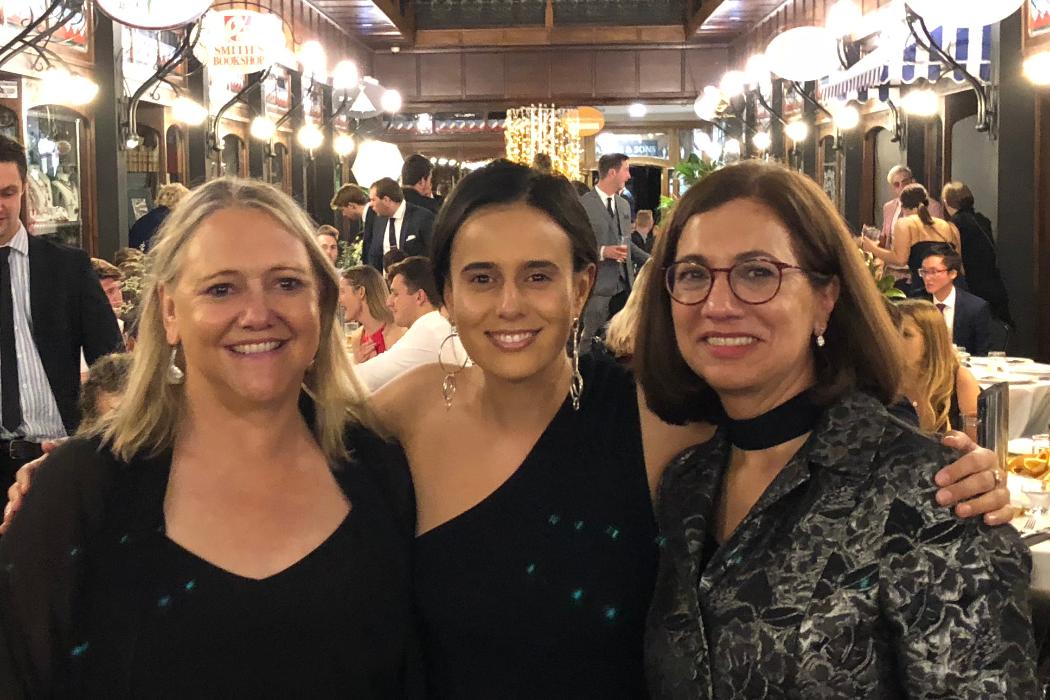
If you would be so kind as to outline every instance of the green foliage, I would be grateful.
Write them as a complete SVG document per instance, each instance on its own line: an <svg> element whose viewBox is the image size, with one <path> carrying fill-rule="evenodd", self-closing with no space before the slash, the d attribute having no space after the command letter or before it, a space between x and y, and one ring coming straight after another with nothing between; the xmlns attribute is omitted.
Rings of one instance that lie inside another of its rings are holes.
<svg viewBox="0 0 1050 700"><path fill-rule="evenodd" d="M343 270L362 264L363 249L363 237L359 237L353 244L349 244L343 240L338 243L339 251L336 264L337 268Z"/></svg>
<svg viewBox="0 0 1050 700"><path fill-rule="evenodd" d="M862 252L869 271L880 293L885 297L891 300L906 299L906 294L895 286L895 278L891 275L885 273L878 263L878 261L871 253Z"/></svg>
<svg viewBox="0 0 1050 700"><path fill-rule="evenodd" d="M720 164L702 159L695 153L690 155L687 159L676 164L673 168L680 177L687 188L691 187L708 175L719 169Z"/></svg>

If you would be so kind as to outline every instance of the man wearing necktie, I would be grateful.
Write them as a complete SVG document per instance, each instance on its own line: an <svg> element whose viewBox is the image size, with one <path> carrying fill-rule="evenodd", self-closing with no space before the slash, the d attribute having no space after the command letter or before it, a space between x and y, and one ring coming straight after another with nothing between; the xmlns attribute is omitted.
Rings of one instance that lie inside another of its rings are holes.
<svg viewBox="0 0 1050 700"><path fill-rule="evenodd" d="M599 160L599 180L594 189L580 197L595 233L599 251L599 263L594 290L583 315L583 334L580 345L587 350L593 337L597 335L613 313L622 307L633 285L636 270L649 258L648 254L629 239L632 229L629 203L618 194L630 179L629 158L622 154L605 154Z"/></svg>
<svg viewBox="0 0 1050 700"><path fill-rule="evenodd" d="M363 256L364 262L383 272L383 256L391 250L400 250L407 256L429 256L434 214L428 210L412 204L405 199L401 187L392 178L382 178L372 185L370 192L370 204L376 215L372 230L366 230L363 242Z"/></svg>
<svg viewBox="0 0 1050 700"><path fill-rule="evenodd" d="M106 354L124 349L116 318L85 252L28 234L20 219L22 197L26 183L27 163L24 148L18 142L0 135L0 482L10 484L18 467L42 454L41 444L71 434L79 424L80 356L82 351L89 364ZM0 490L0 511L7 502L6 488Z"/></svg>

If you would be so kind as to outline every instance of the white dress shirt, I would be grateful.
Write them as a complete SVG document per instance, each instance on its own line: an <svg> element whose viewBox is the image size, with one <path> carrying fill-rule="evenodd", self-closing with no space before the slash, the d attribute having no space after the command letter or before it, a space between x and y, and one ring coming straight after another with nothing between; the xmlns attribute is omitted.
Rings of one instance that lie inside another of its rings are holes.
<svg viewBox="0 0 1050 700"><path fill-rule="evenodd" d="M399 243L401 239L401 232L407 207L407 200L403 200L391 218L395 223L395 240ZM383 236L383 250L384 254L391 249L389 237L389 221L384 225Z"/></svg>
<svg viewBox="0 0 1050 700"><path fill-rule="evenodd" d="M951 290L947 297L943 300L938 300L935 296L933 300L935 304L943 304L942 313L951 339L953 335L954 311L957 296L955 287L952 285Z"/></svg>
<svg viewBox="0 0 1050 700"><path fill-rule="evenodd" d="M432 311L418 318L401 338L391 347L384 352L354 367L356 374L369 391L373 392L403 373L415 367L437 362L441 345L451 333L451 326L448 320L437 311ZM446 344L441 358L450 367L456 361L458 367L468 357L457 336Z"/></svg>
<svg viewBox="0 0 1050 700"><path fill-rule="evenodd" d="M32 325L28 247L28 235L24 227L22 226L8 245L12 249L8 259L12 288L13 314L20 394L23 422L17 434L30 441L39 442L66 436L64 425L32 335ZM8 440L14 436L0 426L0 437Z"/></svg>

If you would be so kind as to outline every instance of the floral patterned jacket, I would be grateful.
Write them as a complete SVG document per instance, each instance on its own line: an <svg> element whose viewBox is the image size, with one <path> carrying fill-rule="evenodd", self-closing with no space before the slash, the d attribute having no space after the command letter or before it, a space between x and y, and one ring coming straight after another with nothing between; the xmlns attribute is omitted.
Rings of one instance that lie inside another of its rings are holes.
<svg viewBox="0 0 1050 700"><path fill-rule="evenodd" d="M1039 698L1035 653L1028 603L1030 556L1012 527L989 528L977 520L960 520L934 500L933 474L954 459L949 451L890 417L880 403L865 394L855 393L830 406L803 447L776 478L731 536L700 571L730 448L724 433L679 455L665 470L656 510L664 539L660 570L647 630L646 657L651 691L655 698L698 700L704 698Z"/></svg>

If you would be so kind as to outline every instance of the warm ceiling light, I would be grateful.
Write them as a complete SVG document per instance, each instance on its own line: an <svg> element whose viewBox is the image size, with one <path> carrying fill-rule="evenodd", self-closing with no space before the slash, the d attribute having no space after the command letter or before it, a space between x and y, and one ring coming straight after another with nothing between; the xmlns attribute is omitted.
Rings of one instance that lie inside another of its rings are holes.
<svg viewBox="0 0 1050 700"><path fill-rule="evenodd" d="M42 99L46 103L62 104L74 106L89 104L97 95L99 87L95 82L81 75L73 74L63 68L52 68L43 73L41 77L41 86L40 91Z"/></svg>
<svg viewBox="0 0 1050 700"><path fill-rule="evenodd" d="M317 126L311 123L306 123L299 131L297 135L297 140L302 147L308 150L316 150L324 143L324 134Z"/></svg>
<svg viewBox="0 0 1050 700"><path fill-rule="evenodd" d="M1050 85L1050 50L1046 50L1035 54L1024 61L1024 73L1028 80L1036 85L1043 86Z"/></svg>
<svg viewBox="0 0 1050 700"><path fill-rule="evenodd" d="M127 150L133 150L137 148L141 145L141 139L136 135L131 135L126 140L125 146Z"/></svg>
<svg viewBox="0 0 1050 700"><path fill-rule="evenodd" d="M444 166L448 164L448 159L443 157L441 157L440 159L439 157L437 164L441 166Z"/></svg>
<svg viewBox="0 0 1050 700"><path fill-rule="evenodd" d="M772 146L772 140L770 134L767 132L762 131L755 134L752 138L752 143L759 151L766 151Z"/></svg>
<svg viewBox="0 0 1050 700"><path fill-rule="evenodd" d="M902 106L906 113L913 116L920 117L931 117L935 115L939 112L939 96L932 89L926 88L912 89L904 95L902 99Z"/></svg>
<svg viewBox="0 0 1050 700"><path fill-rule="evenodd" d="M929 26L940 26L947 23L951 26L968 27L983 26L993 24L1009 17L1024 4L1024 0L907 0L907 5L924 18Z"/></svg>
<svg viewBox="0 0 1050 700"><path fill-rule="evenodd" d="M738 96L744 93L748 80L747 76L743 71L735 70L730 70L725 73L720 82L719 88L726 96L730 98Z"/></svg>
<svg viewBox="0 0 1050 700"><path fill-rule="evenodd" d="M836 127L841 130L851 130L860 124L860 114L857 108L851 105L846 105L834 111L834 123Z"/></svg>
<svg viewBox="0 0 1050 700"><path fill-rule="evenodd" d="M706 147L713 141L707 132L699 131L694 133L694 146L702 151Z"/></svg>
<svg viewBox="0 0 1050 700"><path fill-rule="evenodd" d="M641 118L645 117L647 113L647 109L644 104L635 102L628 106L628 115L632 118Z"/></svg>
<svg viewBox="0 0 1050 700"><path fill-rule="evenodd" d="M825 27L803 26L787 30L774 37L769 43L765 51L771 71L784 79L801 82L815 80L828 76L840 67L837 38Z"/></svg>
<svg viewBox="0 0 1050 700"><path fill-rule="evenodd" d="M275 123L267 117L263 116L257 116L252 121L250 125L250 133L253 138L262 141L269 141L274 135L277 128Z"/></svg>
<svg viewBox="0 0 1050 700"><path fill-rule="evenodd" d="M343 60L336 64L333 70L333 89L337 91L348 90L355 88L359 84L360 76L356 63L350 60Z"/></svg>
<svg viewBox="0 0 1050 700"><path fill-rule="evenodd" d="M828 10L825 20L825 27L836 37L842 37L851 36L857 29L861 22L863 15L862 11L853 0L840 0Z"/></svg>
<svg viewBox="0 0 1050 700"><path fill-rule="evenodd" d="M322 45L317 40L311 40L304 43L300 48L298 56L298 60L303 69L303 74L318 76L324 76L327 68L327 60L325 51Z"/></svg>
<svg viewBox="0 0 1050 700"><path fill-rule="evenodd" d="M809 127L807 123L801 120L797 120L789 123L785 126L784 131L788 138L797 143L804 141L808 138L809 132Z"/></svg>
<svg viewBox="0 0 1050 700"><path fill-rule="evenodd" d="M345 157L353 153L356 145L352 136L345 133L341 133L334 139L333 148L339 157Z"/></svg>
<svg viewBox="0 0 1050 700"><path fill-rule="evenodd" d="M179 96L174 102L172 106L172 116L177 121L191 126L195 126L200 124L208 117L208 110L195 101L185 96Z"/></svg>
<svg viewBox="0 0 1050 700"><path fill-rule="evenodd" d="M722 146L718 142L711 140L702 150L703 152L710 160L715 161L719 160L722 156Z"/></svg>
<svg viewBox="0 0 1050 700"><path fill-rule="evenodd" d="M764 53L759 53L751 56L748 60L745 69L748 84L756 86L760 85L769 81L770 77L770 71L768 61Z"/></svg>
<svg viewBox="0 0 1050 700"><path fill-rule="evenodd" d="M401 109L402 103L402 99L400 94L397 90L389 89L384 91L380 100L380 105L383 111L390 113L396 113Z"/></svg>
<svg viewBox="0 0 1050 700"><path fill-rule="evenodd" d="M710 121L715 118L722 100L721 90L711 85L705 87L702 93L694 102L694 110L699 118Z"/></svg>
<svg viewBox="0 0 1050 700"><path fill-rule="evenodd" d="M724 152L729 155L736 156L740 155L742 148L741 142L735 138L730 138L725 143L724 148Z"/></svg>

